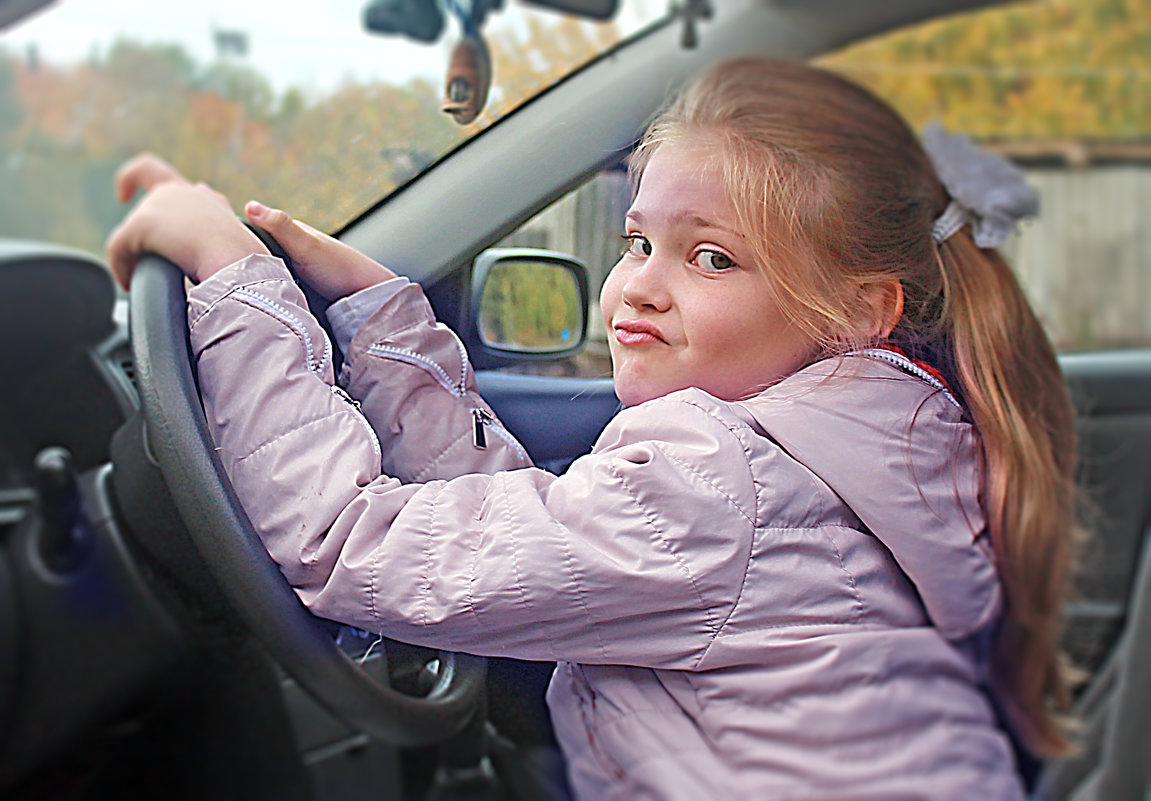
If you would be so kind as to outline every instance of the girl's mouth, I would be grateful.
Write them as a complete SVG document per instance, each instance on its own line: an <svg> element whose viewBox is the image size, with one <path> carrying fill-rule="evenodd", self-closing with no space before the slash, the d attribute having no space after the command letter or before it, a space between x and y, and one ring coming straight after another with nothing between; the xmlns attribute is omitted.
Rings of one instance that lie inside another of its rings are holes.
<svg viewBox="0 0 1151 801"><path fill-rule="evenodd" d="M661 343L667 344L659 328L654 324L644 321L621 321L614 325L616 341L623 345L637 345Z"/></svg>

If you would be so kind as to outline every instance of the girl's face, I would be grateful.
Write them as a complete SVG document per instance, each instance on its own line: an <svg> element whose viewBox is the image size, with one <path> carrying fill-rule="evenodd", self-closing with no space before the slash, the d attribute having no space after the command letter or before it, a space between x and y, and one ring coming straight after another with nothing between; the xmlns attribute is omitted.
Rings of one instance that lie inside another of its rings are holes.
<svg viewBox="0 0 1151 801"><path fill-rule="evenodd" d="M690 143L662 144L646 166L637 195L625 219L628 248L607 279L601 293L601 305L608 332L617 395L625 405L632 406L686 387L697 387L723 400L746 398L801 367L815 343L788 322L768 291L769 271L757 261L749 244L737 229L736 214L717 169Z"/></svg>

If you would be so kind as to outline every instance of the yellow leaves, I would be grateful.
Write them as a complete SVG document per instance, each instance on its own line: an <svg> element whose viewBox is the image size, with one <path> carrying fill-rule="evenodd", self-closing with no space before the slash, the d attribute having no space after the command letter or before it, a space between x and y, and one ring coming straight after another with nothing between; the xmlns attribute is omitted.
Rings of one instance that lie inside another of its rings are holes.
<svg viewBox="0 0 1151 801"><path fill-rule="evenodd" d="M417 80L400 87L383 82L349 82L314 97L294 89L277 94L264 76L241 61L222 60L200 65L178 46L121 41L81 66L31 65L5 57L0 74L0 133L6 150L2 176L19 210L0 205L0 225L19 216L20 224L0 232L47 236L28 220L58 220L52 238L99 252L104 234L124 213L112 197L110 175L119 162L144 149L160 153L191 178L208 182L239 204L252 197L281 207L327 231L341 226L465 138L619 39L616 27L545 14L529 14L521 27L489 27L496 79L491 106L477 125L460 128L440 111L440 86ZM75 188L93 183L92 170L108 175L107 185L92 193L87 208ZM77 202L62 204L60 193Z"/></svg>
<svg viewBox="0 0 1151 801"><path fill-rule="evenodd" d="M918 128L937 118L946 126L985 139L1146 138L1151 130L1151 48L1151 0L1041 0L945 19L867 42L825 58L822 63L865 84L896 106Z"/></svg>
<svg viewBox="0 0 1151 801"><path fill-rule="evenodd" d="M215 94L200 93L194 97L190 106L190 119L192 135L197 138L215 142L225 142L230 137L237 134L237 127L240 122L240 110L237 105Z"/></svg>

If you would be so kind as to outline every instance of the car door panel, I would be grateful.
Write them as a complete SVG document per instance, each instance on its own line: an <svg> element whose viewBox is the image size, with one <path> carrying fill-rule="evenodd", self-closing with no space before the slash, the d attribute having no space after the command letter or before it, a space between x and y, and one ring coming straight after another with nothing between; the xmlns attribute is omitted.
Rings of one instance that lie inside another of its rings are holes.
<svg viewBox="0 0 1151 801"><path fill-rule="evenodd" d="M521 442L538 465L554 472L562 472L577 457L588 452L605 425L620 408L611 380L546 377L489 371L477 372L477 381L481 393L505 425Z"/></svg>

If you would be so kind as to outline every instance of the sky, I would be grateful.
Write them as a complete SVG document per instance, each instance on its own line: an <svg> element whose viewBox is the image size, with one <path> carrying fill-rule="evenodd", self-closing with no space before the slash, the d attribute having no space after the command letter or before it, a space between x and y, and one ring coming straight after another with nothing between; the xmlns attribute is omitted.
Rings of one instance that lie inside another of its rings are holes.
<svg viewBox="0 0 1151 801"><path fill-rule="evenodd" d="M118 38L132 38L143 43L180 43L201 64L215 60L214 30L241 31L248 35L247 63L264 73L279 91L293 85L308 90L327 90L350 77L361 81L379 77L398 84L418 75L439 83L446 67L449 44L460 35L454 19L444 27L449 36L434 44L421 44L399 36L386 36L364 32L360 20L366 0L55 0L46 9L0 33L0 46L17 56L27 52L28 46L34 43L40 57L51 63L73 63L103 52ZM514 25L527 13L551 14L530 10L513 0L504 0L503 8L489 16L489 25ZM625 29L639 23L628 7L628 1L618 20ZM649 13L661 3L640 0L639 5Z"/></svg>

